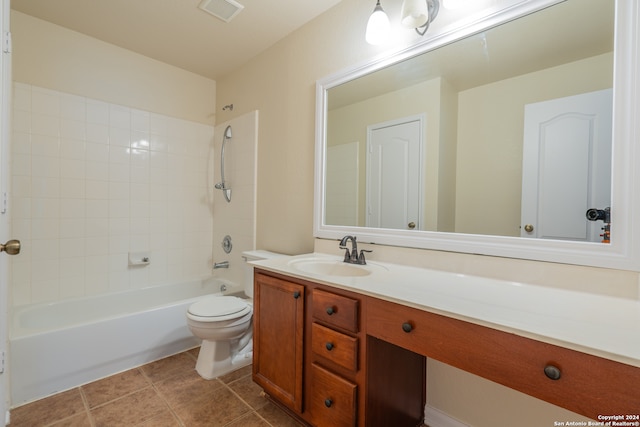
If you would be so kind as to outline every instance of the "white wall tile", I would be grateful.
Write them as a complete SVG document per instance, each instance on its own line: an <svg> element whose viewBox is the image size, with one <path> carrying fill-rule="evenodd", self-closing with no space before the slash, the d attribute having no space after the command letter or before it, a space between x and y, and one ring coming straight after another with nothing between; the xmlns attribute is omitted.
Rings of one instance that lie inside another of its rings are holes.
<svg viewBox="0 0 640 427"><path fill-rule="evenodd" d="M87 99L86 102L86 122L90 124L109 125L109 104L104 102L95 100Z"/></svg>
<svg viewBox="0 0 640 427"><path fill-rule="evenodd" d="M126 107L111 104L109 107L109 126L112 128L131 129L131 109Z"/></svg>
<svg viewBox="0 0 640 427"><path fill-rule="evenodd" d="M60 116L60 95L58 92L41 88L33 87L31 94L31 111L34 113L40 113L46 115L58 117Z"/></svg>
<svg viewBox="0 0 640 427"><path fill-rule="evenodd" d="M67 94L61 94L60 99L60 114L61 118L79 121L85 123L86 123L86 103L85 98L79 96Z"/></svg>
<svg viewBox="0 0 640 427"><path fill-rule="evenodd" d="M57 136L33 134L31 138L31 151L33 155L54 157L58 157L60 153L60 140Z"/></svg>
<svg viewBox="0 0 640 427"><path fill-rule="evenodd" d="M28 111L14 110L12 116L12 130L15 132L24 132L31 133L31 113Z"/></svg>
<svg viewBox="0 0 640 427"><path fill-rule="evenodd" d="M86 130L86 126L84 121L80 121L62 118L60 121L60 137L76 139L81 140L85 140Z"/></svg>
<svg viewBox="0 0 640 427"><path fill-rule="evenodd" d="M86 141L89 142L99 144L109 144L109 127L103 124L87 123L86 126Z"/></svg>
<svg viewBox="0 0 640 427"><path fill-rule="evenodd" d="M90 235L87 231L87 224L88 220L81 218L68 218L60 218L59 222L60 238L81 238L86 237Z"/></svg>
<svg viewBox="0 0 640 427"><path fill-rule="evenodd" d="M31 118L31 130L33 134L44 135L50 136L59 137L60 133L60 120L59 116L56 116L38 113L32 113Z"/></svg>
<svg viewBox="0 0 640 427"><path fill-rule="evenodd" d="M87 199L108 199L109 192L109 188L108 181L94 180L86 179L86 195Z"/></svg>
<svg viewBox="0 0 640 427"><path fill-rule="evenodd" d="M12 152L14 154L31 154L32 149L31 148L31 137L30 133L24 132L13 132L11 144Z"/></svg>
<svg viewBox="0 0 640 427"><path fill-rule="evenodd" d="M172 282L210 274L213 224L210 205L212 190L213 151L210 146L214 128L179 119L23 84L14 84L12 183L13 229L19 232L26 245L19 260L12 260L12 292L14 305L97 294ZM152 264L141 269L128 266L129 251L152 251Z"/></svg>
<svg viewBox="0 0 640 427"><path fill-rule="evenodd" d="M82 263L83 272L86 264L84 238L82 237L78 237L76 238L62 238L59 240L60 252L60 259L69 258L74 258L79 259Z"/></svg>
<svg viewBox="0 0 640 427"><path fill-rule="evenodd" d="M63 137L60 140L59 153L61 158L71 159L75 159L84 160L86 155L86 144L84 138L80 139L75 139Z"/></svg>
<svg viewBox="0 0 640 427"><path fill-rule="evenodd" d="M13 89L13 109L23 111L31 111L31 86L29 85L14 82Z"/></svg>
<svg viewBox="0 0 640 427"><path fill-rule="evenodd" d="M110 127L109 130L109 143L111 147L117 146L120 147L124 147L129 148L131 145L131 132L128 128L124 128Z"/></svg>

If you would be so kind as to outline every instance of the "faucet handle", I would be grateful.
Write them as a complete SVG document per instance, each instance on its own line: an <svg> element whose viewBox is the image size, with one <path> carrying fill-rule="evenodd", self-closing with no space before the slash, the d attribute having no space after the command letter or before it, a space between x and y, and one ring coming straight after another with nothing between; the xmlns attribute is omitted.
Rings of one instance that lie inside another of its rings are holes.
<svg viewBox="0 0 640 427"><path fill-rule="evenodd" d="M362 249L361 251L360 249L360 254L357 259L357 263L363 265L367 264L366 263L365 255L364 254L365 252L369 253L373 252L372 250L368 250Z"/></svg>
<svg viewBox="0 0 640 427"><path fill-rule="evenodd" d="M351 262L351 254L349 250L346 246L342 246L341 244L340 249L345 249L344 263L345 262Z"/></svg>

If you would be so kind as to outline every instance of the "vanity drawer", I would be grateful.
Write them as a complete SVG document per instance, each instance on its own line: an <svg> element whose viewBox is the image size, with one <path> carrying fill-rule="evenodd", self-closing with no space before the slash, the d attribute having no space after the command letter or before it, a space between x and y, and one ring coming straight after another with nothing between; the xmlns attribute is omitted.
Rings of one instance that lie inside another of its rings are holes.
<svg viewBox="0 0 640 427"><path fill-rule="evenodd" d="M330 325L338 327L354 333L358 332L358 300L351 298L316 289L313 292L313 298L312 311L315 318Z"/></svg>
<svg viewBox="0 0 640 427"><path fill-rule="evenodd" d="M427 356L554 404L595 419L600 414L636 414L640 405L640 394L633 392L640 383L640 368L616 362L606 359L471 323L377 299L371 297L367 302L367 334L423 355Z"/></svg>
<svg viewBox="0 0 640 427"><path fill-rule="evenodd" d="M356 403L356 396L357 386L349 381L324 369L313 362L311 366L313 383L314 385L311 390L311 400L310 409L314 425L318 427L328 426L329 427L351 427L355 425Z"/></svg>
<svg viewBox="0 0 640 427"><path fill-rule="evenodd" d="M330 329L316 323L312 324L312 351L316 354L352 371L356 371L357 367L358 339Z"/></svg>

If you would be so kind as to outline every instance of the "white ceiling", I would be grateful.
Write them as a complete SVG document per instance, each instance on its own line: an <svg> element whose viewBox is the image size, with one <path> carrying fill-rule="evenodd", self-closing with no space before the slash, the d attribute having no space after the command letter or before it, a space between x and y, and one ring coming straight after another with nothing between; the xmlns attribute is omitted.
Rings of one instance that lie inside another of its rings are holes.
<svg viewBox="0 0 640 427"><path fill-rule="evenodd" d="M262 52L290 33L337 4L342 0L238 0L245 8L231 22L227 23L199 9L200 0L12 0L12 9L53 23L155 59L215 80L227 74Z"/></svg>

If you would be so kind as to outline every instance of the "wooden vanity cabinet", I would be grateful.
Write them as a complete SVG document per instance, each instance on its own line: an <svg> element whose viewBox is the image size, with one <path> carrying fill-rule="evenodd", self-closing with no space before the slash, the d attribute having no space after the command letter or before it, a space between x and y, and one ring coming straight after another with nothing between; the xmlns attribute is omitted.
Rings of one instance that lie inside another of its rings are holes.
<svg viewBox="0 0 640 427"><path fill-rule="evenodd" d="M254 275L254 353L253 378L275 402L286 408L303 422L316 427L343 427L364 426L365 396L361 391L364 387L364 369L365 351L361 327L362 295L334 289L316 283L262 270L256 268Z"/></svg>
<svg viewBox="0 0 640 427"><path fill-rule="evenodd" d="M366 323L369 336L445 363L593 419L604 414L637 414L640 409L640 393L636 392L640 383L640 369L632 366L483 326L390 302L371 298L368 302ZM384 368L384 364L368 363L367 369Z"/></svg>
<svg viewBox="0 0 640 427"><path fill-rule="evenodd" d="M303 412L303 350L305 286L256 272L254 278L254 333L253 380L264 389L264 391L286 407L298 413Z"/></svg>
<svg viewBox="0 0 640 427"><path fill-rule="evenodd" d="M310 292L311 301L310 332L310 345L309 359L310 363L308 393L310 416L312 424L319 427L355 427L357 418L357 399L360 379L357 378L359 363L360 300L334 291L328 291L317 285Z"/></svg>
<svg viewBox="0 0 640 427"><path fill-rule="evenodd" d="M640 368L465 321L364 295L256 269L254 299L254 355L253 378L274 400L290 410L302 421L316 427L388 427L416 426L421 423L426 399L426 357L432 358L593 419L604 414L635 415L640 408L640 393L636 392L640 383Z"/></svg>

